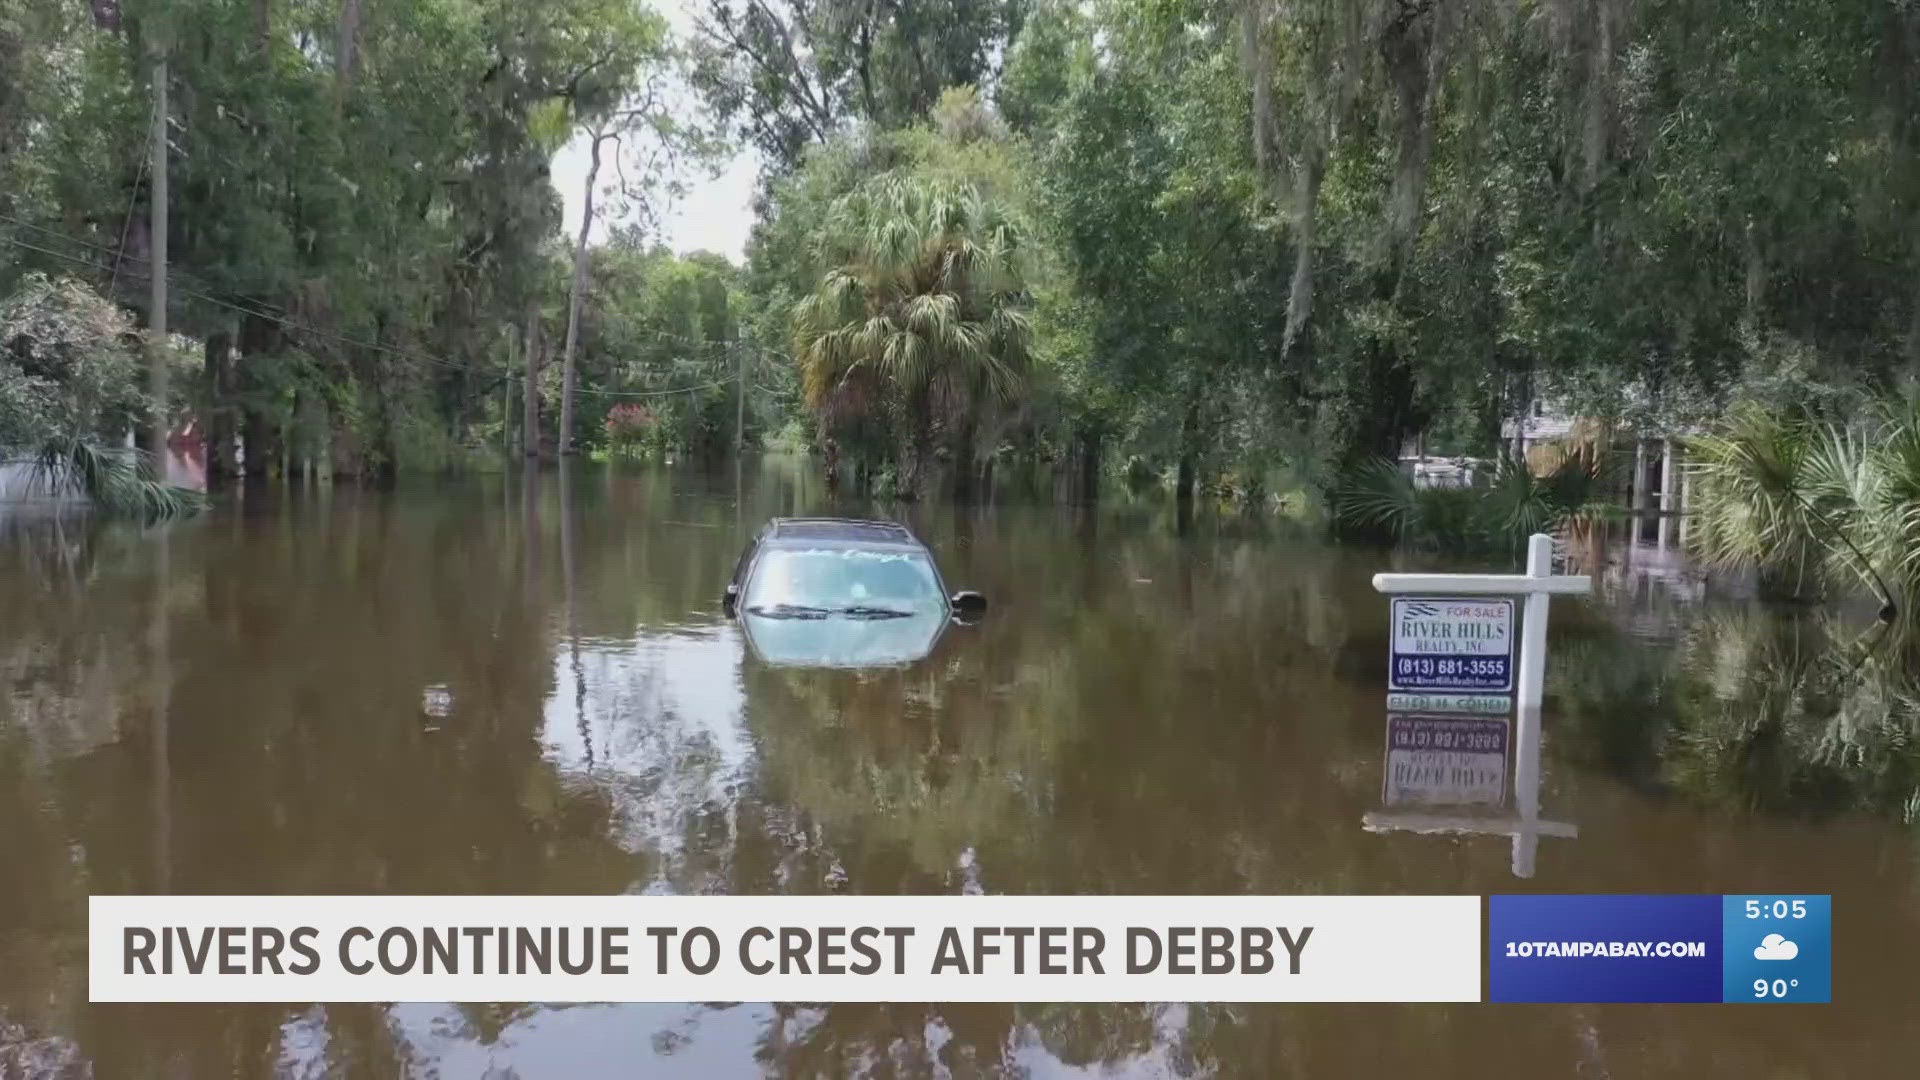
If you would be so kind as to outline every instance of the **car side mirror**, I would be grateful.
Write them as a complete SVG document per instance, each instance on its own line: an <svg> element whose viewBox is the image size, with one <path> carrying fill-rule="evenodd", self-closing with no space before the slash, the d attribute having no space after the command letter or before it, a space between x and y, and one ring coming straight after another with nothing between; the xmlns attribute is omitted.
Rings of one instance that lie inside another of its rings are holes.
<svg viewBox="0 0 1920 1080"><path fill-rule="evenodd" d="M738 599L739 585L730 582L725 589L722 602L724 616L730 618L734 616Z"/></svg>
<svg viewBox="0 0 1920 1080"><path fill-rule="evenodd" d="M972 591L959 591L952 595L950 602L956 614L964 618L977 618L986 611L988 604L986 597L980 593Z"/></svg>

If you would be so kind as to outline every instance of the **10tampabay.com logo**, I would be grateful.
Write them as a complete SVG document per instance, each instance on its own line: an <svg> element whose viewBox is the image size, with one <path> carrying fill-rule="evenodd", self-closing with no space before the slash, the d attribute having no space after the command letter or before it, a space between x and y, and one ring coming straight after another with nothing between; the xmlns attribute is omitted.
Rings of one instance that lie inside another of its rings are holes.
<svg viewBox="0 0 1920 1080"><path fill-rule="evenodd" d="M1508 895L1489 897L1489 1000L1497 1002L1826 1002L1830 1001L1831 903L1827 895Z"/></svg>

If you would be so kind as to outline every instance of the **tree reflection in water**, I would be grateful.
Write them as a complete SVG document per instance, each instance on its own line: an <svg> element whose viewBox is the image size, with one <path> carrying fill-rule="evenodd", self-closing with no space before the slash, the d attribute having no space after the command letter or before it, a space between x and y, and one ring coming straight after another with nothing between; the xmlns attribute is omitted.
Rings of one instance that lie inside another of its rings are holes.
<svg viewBox="0 0 1920 1080"><path fill-rule="evenodd" d="M1558 681L1574 747L1573 761L1727 810L1815 816L1855 810L1910 824L1920 789L1920 668L1910 632L1846 614L1745 605L1707 608L1654 651L1599 633L1564 651L1572 660Z"/></svg>
<svg viewBox="0 0 1920 1080"><path fill-rule="evenodd" d="M123 526L18 529L0 538L0 821L0 1074L81 1064L101 1076L698 1075L702 1076L1515 1075L1727 1073L1875 1076L1920 1052L1898 994L1915 962L1920 876L1904 815L1915 785L1911 649L1885 645L1853 670L1857 619L1685 600L1652 620L1598 603L1557 608L1540 776L1543 816L1580 822L1580 838L1542 844L1535 887L1557 891L1833 890L1866 949L1836 962L1849 1002L1787 1026L1735 1015L1544 1009L1520 1024L1502 1010L1208 1005L89 1006L84 999L84 896L155 889L152 618L165 619L172 886L180 891L294 893L1244 893L1493 892L1515 887L1507 841L1363 833L1354 823L1379 801L1387 607L1366 581L1389 557L1198 519L1183 541L1165 508L1115 506L1068 521L1048 511L915 509L948 580L994 598L985 624L949 631L921 664L868 671L780 670L756 663L719 609L718 587L747 533L772 514L822 510L820 495L776 466L742 490L689 473L603 474L393 497L342 490L247 491L245 505L175 527L163 593L145 536ZM444 716L421 722L423 689L444 687Z"/></svg>

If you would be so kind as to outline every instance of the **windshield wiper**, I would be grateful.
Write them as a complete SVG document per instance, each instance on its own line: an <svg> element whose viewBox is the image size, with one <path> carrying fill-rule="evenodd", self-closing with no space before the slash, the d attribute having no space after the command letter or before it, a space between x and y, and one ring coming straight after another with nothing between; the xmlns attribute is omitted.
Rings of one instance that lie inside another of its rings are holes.
<svg viewBox="0 0 1920 1080"><path fill-rule="evenodd" d="M777 603L772 605L758 605L750 606L746 609L749 613L771 618L821 619L830 614L828 609L821 607L783 603Z"/></svg>
<svg viewBox="0 0 1920 1080"><path fill-rule="evenodd" d="M853 605L837 609L838 613L853 617L882 619L887 618L903 618L912 617L912 612L890 608L874 606Z"/></svg>
<svg viewBox="0 0 1920 1080"><path fill-rule="evenodd" d="M878 619L907 618L913 616L913 612L886 607L867 605L852 605L835 608L786 603L778 603L770 605L753 605L745 609L748 613L768 618L823 619L834 613L855 618Z"/></svg>

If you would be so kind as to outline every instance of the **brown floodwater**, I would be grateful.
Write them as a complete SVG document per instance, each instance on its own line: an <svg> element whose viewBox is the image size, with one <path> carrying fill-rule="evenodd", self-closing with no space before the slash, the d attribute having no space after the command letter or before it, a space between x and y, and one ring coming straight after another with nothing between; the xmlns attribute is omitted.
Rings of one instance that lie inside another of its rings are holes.
<svg viewBox="0 0 1920 1080"><path fill-rule="evenodd" d="M1774 613L1691 572L1659 543L1583 536L1570 552L1602 585L1594 599L1557 601L1539 758L1442 767L1390 758L1385 693L1387 606L1369 575L1434 562L1327 544L1308 529L1204 514L1182 535L1170 504L1118 500L1094 512L1030 505L898 508L934 547L949 583L992 598L984 623L944 631L925 659L900 669L834 670L769 666L721 611L720 590L744 539L770 515L874 508L834 504L796 462L775 458L742 470L550 473L365 490L249 490L201 518L153 530L15 515L0 530L0 1077L1087 1077L1913 1077L1920 1049L1920 810L1911 745L1856 721L1783 720L1804 655L1845 630L1850 613ZM667 1005L91 1006L85 999L85 896L94 893L1137 893L1489 893L1495 892L1825 892L1834 895L1832 1006Z"/></svg>

